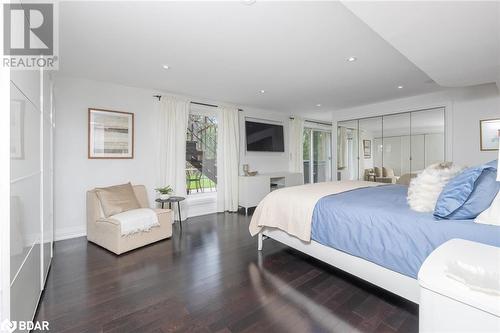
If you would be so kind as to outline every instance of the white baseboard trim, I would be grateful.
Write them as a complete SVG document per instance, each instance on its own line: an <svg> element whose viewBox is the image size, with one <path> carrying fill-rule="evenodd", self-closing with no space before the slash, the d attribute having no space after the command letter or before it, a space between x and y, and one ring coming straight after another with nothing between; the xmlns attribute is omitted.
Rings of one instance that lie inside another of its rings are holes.
<svg viewBox="0 0 500 333"><path fill-rule="evenodd" d="M86 226L77 226L79 227L75 227L63 228L55 230L55 241L63 240L80 237L85 236L86 236Z"/></svg>
<svg viewBox="0 0 500 333"><path fill-rule="evenodd" d="M183 207L187 210L182 214L186 214L187 218L192 217L210 214L212 213L216 213L217 207L217 195L215 191L210 193L205 193L192 195L188 197L186 201L188 203ZM176 207L173 207L176 212Z"/></svg>

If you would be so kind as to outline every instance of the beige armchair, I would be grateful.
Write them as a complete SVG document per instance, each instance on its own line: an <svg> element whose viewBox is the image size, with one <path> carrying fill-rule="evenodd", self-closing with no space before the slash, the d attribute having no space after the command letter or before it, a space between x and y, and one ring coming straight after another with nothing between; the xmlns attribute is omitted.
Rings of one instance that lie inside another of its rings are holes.
<svg viewBox="0 0 500 333"><path fill-rule="evenodd" d="M392 184L396 183L398 178L399 177L395 176L394 171L392 168L386 167L382 167L384 168L379 169L379 173L378 171L379 176L376 176L376 182Z"/></svg>
<svg viewBox="0 0 500 333"><path fill-rule="evenodd" d="M96 244L118 255L123 253L172 236L172 230L173 212L169 209L155 209L160 225L159 227L155 227L146 232L140 232L125 236L121 236L120 222L105 216L101 204L95 190L91 190L87 192L87 240ZM149 208L149 205L146 188L142 185L134 185L133 190L141 208Z"/></svg>

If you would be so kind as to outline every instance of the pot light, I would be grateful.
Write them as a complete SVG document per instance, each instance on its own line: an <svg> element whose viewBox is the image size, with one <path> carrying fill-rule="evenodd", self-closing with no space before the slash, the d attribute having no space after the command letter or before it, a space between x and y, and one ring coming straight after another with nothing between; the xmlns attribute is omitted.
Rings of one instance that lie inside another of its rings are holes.
<svg viewBox="0 0 500 333"><path fill-rule="evenodd" d="M260 93L263 94L265 93L265 90L260 90Z"/></svg>
<svg viewBox="0 0 500 333"><path fill-rule="evenodd" d="M257 1L255 0L242 0L241 2L245 5L252 5Z"/></svg>
<svg viewBox="0 0 500 333"><path fill-rule="evenodd" d="M401 85L400 85L396 87L398 88L396 89L402 89L405 87Z"/></svg>
<svg viewBox="0 0 500 333"><path fill-rule="evenodd" d="M163 66L162 64L163 69L168 70L170 67L168 65L164 64Z"/></svg>
<svg viewBox="0 0 500 333"><path fill-rule="evenodd" d="M321 107L323 105L319 104L316 104L316 107Z"/></svg>
<svg viewBox="0 0 500 333"><path fill-rule="evenodd" d="M348 62L353 62L357 60L357 58L353 56L352 56L348 58L347 59Z"/></svg>

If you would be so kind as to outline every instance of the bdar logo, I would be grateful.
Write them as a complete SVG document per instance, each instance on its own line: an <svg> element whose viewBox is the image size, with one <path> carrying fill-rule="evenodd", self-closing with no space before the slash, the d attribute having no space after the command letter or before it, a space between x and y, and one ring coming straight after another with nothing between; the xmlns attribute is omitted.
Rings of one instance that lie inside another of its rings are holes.
<svg viewBox="0 0 500 333"><path fill-rule="evenodd" d="M4 320L0 326L0 331L3 332L7 332L11 333L15 331L17 327L17 323L14 321L12 321Z"/></svg>

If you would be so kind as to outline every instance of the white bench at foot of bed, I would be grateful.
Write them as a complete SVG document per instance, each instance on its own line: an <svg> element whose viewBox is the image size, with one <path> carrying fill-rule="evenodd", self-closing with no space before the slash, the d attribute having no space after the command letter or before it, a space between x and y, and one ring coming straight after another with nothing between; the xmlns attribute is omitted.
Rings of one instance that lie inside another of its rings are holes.
<svg viewBox="0 0 500 333"><path fill-rule="evenodd" d="M393 271L366 260L346 253L313 241L309 243L304 242L278 229L265 228L258 234L258 249L262 251L263 245L263 236L266 236L317 259L375 285L402 297L417 304L419 303L419 297L420 293L418 281L405 275Z"/></svg>

